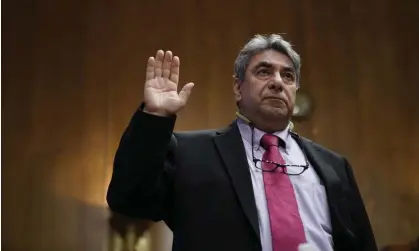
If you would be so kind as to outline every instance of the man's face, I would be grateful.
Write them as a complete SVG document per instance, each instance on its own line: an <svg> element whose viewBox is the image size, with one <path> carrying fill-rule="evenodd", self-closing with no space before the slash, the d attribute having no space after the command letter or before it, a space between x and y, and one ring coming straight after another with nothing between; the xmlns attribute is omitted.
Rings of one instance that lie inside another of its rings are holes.
<svg viewBox="0 0 419 251"><path fill-rule="evenodd" d="M294 106L297 87L297 81L295 69L289 57L281 53L274 50L265 50L253 56L246 70L244 81L236 80L234 87L236 102L239 102L241 112L248 116L251 120L256 116L263 120L271 121L286 120L291 117Z"/></svg>

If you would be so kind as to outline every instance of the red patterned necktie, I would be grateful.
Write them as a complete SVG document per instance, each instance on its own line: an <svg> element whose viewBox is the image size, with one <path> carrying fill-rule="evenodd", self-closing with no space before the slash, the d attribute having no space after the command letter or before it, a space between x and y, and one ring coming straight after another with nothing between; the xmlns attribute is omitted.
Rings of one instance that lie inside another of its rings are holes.
<svg viewBox="0 0 419 251"><path fill-rule="evenodd" d="M282 172L280 167L273 172L263 172L263 177L268 208L270 222L272 241L272 245L273 251L297 251L299 245L306 242L303 224L299 212L297 202L292 184L288 175ZM263 156L263 160L270 161L280 164L286 164L280 153L278 147L280 139L276 136L271 134L265 134L262 138L260 144L266 150ZM276 164L266 163L262 161L262 169L267 170L271 170L275 168Z"/></svg>

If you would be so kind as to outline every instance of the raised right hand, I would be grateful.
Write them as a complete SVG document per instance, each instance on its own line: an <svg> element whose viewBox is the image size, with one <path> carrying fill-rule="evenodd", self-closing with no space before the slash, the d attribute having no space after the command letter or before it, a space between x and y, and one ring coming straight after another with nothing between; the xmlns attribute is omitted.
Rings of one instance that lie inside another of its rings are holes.
<svg viewBox="0 0 419 251"><path fill-rule="evenodd" d="M173 56L171 51L166 51L166 54L161 50L157 51L156 58L152 57L148 59L146 75L146 79L144 92L145 112L161 116L169 116L174 115L184 107L188 99L194 84L190 83L186 84L178 94L177 90L179 77L179 70L180 62L179 57Z"/></svg>

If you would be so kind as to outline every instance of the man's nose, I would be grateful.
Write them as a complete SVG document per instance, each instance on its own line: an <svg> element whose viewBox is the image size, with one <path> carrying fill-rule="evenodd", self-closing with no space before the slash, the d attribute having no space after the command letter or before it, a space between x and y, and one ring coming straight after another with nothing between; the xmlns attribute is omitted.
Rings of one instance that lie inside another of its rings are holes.
<svg viewBox="0 0 419 251"><path fill-rule="evenodd" d="M275 89L281 91L282 91L283 87L283 80L279 72L276 72L273 77L273 78L270 82L270 86L268 86L272 89Z"/></svg>

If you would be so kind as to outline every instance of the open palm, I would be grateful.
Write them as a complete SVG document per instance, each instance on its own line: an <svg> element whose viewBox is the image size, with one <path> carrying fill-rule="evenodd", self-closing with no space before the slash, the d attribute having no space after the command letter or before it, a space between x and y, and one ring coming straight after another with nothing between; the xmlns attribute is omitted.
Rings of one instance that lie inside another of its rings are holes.
<svg viewBox="0 0 419 251"><path fill-rule="evenodd" d="M156 53L156 57L150 57L147 64L146 79L144 93L144 98L147 112L164 116L169 116L175 114L184 107L188 99L194 84L190 83L186 84L178 94L179 71L180 61L177 56L173 56L171 50L164 53L161 49Z"/></svg>

